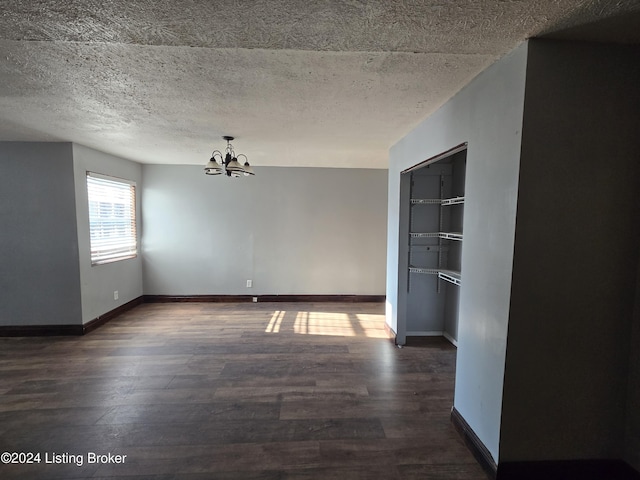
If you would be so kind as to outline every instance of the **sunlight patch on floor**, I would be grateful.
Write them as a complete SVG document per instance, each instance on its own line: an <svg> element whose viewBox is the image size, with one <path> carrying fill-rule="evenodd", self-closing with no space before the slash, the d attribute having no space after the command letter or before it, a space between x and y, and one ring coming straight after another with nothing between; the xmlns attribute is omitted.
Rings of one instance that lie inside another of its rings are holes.
<svg viewBox="0 0 640 480"><path fill-rule="evenodd" d="M265 331L267 333L279 333L282 321L286 312L284 311L275 311Z"/></svg>
<svg viewBox="0 0 640 480"><path fill-rule="evenodd" d="M356 335L354 327L350 321L348 315L339 313L313 312L298 312L294 325L294 332L299 334L322 335L347 336L351 337Z"/></svg>
<svg viewBox="0 0 640 480"><path fill-rule="evenodd" d="M384 314L350 314L338 312L313 312L307 311L289 312L288 316L286 311L275 311L270 320L265 330L266 333L290 332L305 335L324 335L350 337L361 336L372 338L388 338L384 328L385 318Z"/></svg>
<svg viewBox="0 0 640 480"><path fill-rule="evenodd" d="M388 338L388 334L385 329L385 314L355 314L358 320L367 337L376 338Z"/></svg>

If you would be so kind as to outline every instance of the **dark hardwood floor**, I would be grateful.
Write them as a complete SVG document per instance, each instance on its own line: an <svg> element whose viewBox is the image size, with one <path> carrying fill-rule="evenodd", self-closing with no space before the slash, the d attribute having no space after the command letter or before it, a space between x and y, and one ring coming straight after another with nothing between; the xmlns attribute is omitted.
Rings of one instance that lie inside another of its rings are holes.
<svg viewBox="0 0 640 480"><path fill-rule="evenodd" d="M399 350L387 339L383 327L384 304L369 303L260 303L254 304L176 303L141 305L83 337L0 338L0 452L39 452L40 464L0 464L0 479L102 478L135 479L323 479L434 479L483 480L487 478L450 423L454 384L455 348L442 338L427 339ZM90 453L114 455L109 463L90 463ZM64 463L45 463L56 459Z"/></svg>

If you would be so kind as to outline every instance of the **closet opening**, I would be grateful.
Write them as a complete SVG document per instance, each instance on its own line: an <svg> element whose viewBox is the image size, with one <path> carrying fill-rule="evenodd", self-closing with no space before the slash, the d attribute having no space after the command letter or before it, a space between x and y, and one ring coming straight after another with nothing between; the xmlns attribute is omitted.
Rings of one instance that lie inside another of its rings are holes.
<svg viewBox="0 0 640 480"><path fill-rule="evenodd" d="M419 163L401 173L400 210L399 302L396 344L403 345L415 337L442 336L457 346L460 290L464 287L462 257L467 143Z"/></svg>

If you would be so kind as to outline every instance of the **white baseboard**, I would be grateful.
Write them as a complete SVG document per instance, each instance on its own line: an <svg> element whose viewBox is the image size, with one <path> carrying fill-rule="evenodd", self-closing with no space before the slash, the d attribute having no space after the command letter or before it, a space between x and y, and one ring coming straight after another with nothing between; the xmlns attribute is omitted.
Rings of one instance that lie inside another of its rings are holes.
<svg viewBox="0 0 640 480"><path fill-rule="evenodd" d="M457 340L452 337L451 335L446 332L443 332L443 336L451 343L455 346L457 347Z"/></svg>

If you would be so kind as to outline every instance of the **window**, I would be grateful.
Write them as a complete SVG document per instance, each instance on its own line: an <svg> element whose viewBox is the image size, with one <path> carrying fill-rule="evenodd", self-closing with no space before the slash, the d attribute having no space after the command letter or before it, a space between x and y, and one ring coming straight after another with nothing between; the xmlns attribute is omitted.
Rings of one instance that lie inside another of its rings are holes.
<svg viewBox="0 0 640 480"><path fill-rule="evenodd" d="M87 183L89 210L90 244L92 265L102 264L135 257L137 252L136 210L135 199L135 183L98 174L91 172L87 172Z"/></svg>

